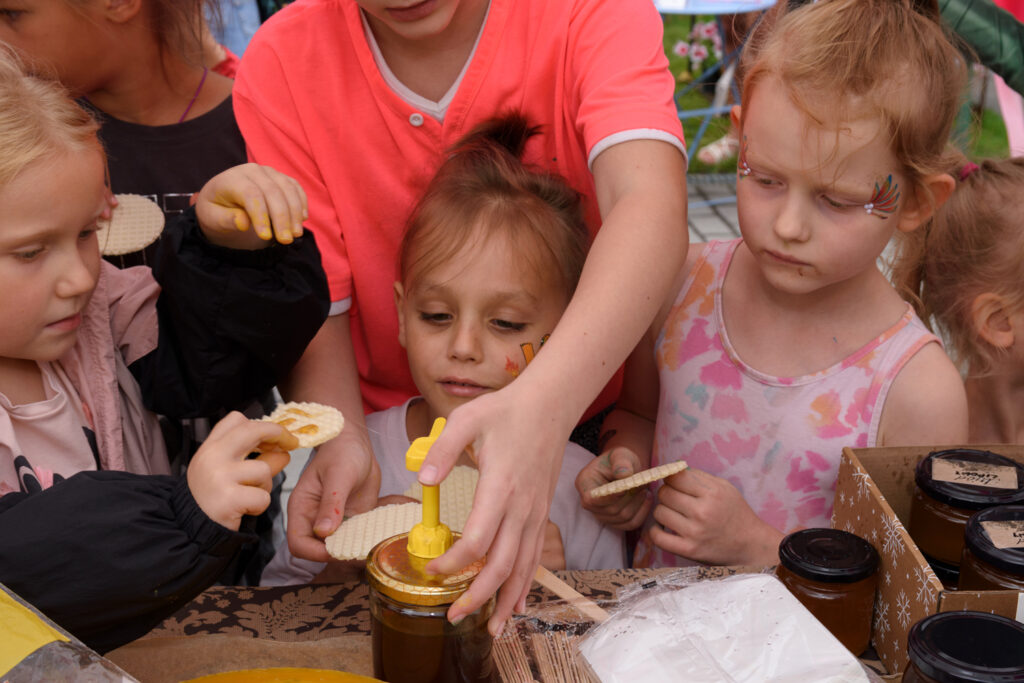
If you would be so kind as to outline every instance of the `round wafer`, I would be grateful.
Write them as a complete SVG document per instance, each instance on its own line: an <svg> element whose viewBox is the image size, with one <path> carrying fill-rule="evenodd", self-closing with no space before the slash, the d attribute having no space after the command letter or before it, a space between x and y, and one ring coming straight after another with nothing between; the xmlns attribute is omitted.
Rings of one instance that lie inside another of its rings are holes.
<svg viewBox="0 0 1024 683"><path fill-rule="evenodd" d="M112 209L111 218L98 221L97 236L101 254L106 255L122 255L140 251L157 240L163 230L165 222L164 213L155 202L144 196L133 194L117 194L118 205Z"/></svg>
<svg viewBox="0 0 1024 683"><path fill-rule="evenodd" d="M301 448L313 448L337 436L344 426L344 419L340 411L333 407L317 403L301 402L290 402L279 405L270 415L265 416L260 420L273 422L284 427L296 437Z"/></svg>
<svg viewBox="0 0 1024 683"><path fill-rule="evenodd" d="M641 471L623 479L610 482L590 490L590 496L594 498L621 493L634 488L638 488L682 471L687 468L687 462L679 460Z"/></svg>

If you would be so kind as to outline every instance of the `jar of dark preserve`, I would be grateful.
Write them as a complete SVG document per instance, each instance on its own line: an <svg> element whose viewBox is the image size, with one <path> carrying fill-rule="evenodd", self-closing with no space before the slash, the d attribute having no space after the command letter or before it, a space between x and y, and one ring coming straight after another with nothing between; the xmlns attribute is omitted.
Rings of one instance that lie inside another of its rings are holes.
<svg viewBox="0 0 1024 683"><path fill-rule="evenodd" d="M869 645L874 600L877 584L878 553L870 543L849 532L827 528L812 528L791 533L784 538L779 547L780 563L776 572L778 577L798 600L846 647L855 655L860 655Z"/></svg>
<svg viewBox="0 0 1024 683"><path fill-rule="evenodd" d="M951 449L931 453L919 462L915 470L915 488L912 500L909 524L909 533L929 563L935 560L957 567L962 557L964 532L967 521L975 512L992 506L1024 503L1024 466L1007 457L988 451L969 449ZM980 477L972 484L965 481L946 481L933 478L939 460L964 463L980 472L985 468L1009 468L1013 473L1009 487L986 485L985 479Z"/></svg>
<svg viewBox="0 0 1024 683"><path fill-rule="evenodd" d="M493 597L479 610L467 616L456 626L447 621L446 612L453 602L464 593L483 565L481 561L454 575L446 576L428 574L422 570L428 560L414 556L407 551L409 533L382 540L369 554L367 564L374 666L374 676L390 683L479 683L493 680L491 653L492 639L486 627L494 607Z"/></svg>
<svg viewBox="0 0 1024 683"><path fill-rule="evenodd" d="M1009 590L1024 591L1024 544L1019 547L998 547L985 528L985 522L999 522L1009 525L1008 534L1024 540L1024 505L1009 505L984 509L972 516L967 522L965 534L965 544L961 565L959 588L963 590Z"/></svg>
<svg viewBox="0 0 1024 683"><path fill-rule="evenodd" d="M981 612L957 611L934 614L912 625L908 638L909 663L901 679L903 683L1007 683L1024 681L1024 625L1006 617Z"/></svg>

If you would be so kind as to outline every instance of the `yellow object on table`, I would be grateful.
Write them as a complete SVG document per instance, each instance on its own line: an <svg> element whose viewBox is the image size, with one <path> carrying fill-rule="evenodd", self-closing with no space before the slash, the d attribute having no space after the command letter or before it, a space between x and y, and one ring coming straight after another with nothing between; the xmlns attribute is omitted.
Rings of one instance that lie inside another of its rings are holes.
<svg viewBox="0 0 1024 683"><path fill-rule="evenodd" d="M181 683L383 683L377 679L341 671L322 669L281 667L279 668L253 669L219 673L190 679Z"/></svg>
<svg viewBox="0 0 1024 683"><path fill-rule="evenodd" d="M0 673L9 671L19 662L42 646L55 641L67 641L68 638L53 628L31 610L27 608L4 591L0 591Z"/></svg>

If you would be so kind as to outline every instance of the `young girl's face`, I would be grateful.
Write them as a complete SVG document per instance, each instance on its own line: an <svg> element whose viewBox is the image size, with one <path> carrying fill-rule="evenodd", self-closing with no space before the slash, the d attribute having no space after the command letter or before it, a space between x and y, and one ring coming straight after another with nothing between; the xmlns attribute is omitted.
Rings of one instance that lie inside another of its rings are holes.
<svg viewBox="0 0 1024 683"><path fill-rule="evenodd" d="M526 366L526 354L539 351L543 339L552 331L568 303L569 297L557 276L538 277L524 259L522 246L510 245L504 237L471 244L446 262L428 272L419 275L407 292L399 282L395 286L400 328L399 339L406 352L415 384L436 417L447 417L452 409L482 394L500 389L513 380Z"/></svg>
<svg viewBox="0 0 1024 683"><path fill-rule="evenodd" d="M95 223L106 204L103 160L100 151L85 151L36 161L0 190L0 348L0 358L53 361L74 346L82 313L92 294L101 267Z"/></svg>
<svg viewBox="0 0 1024 683"><path fill-rule="evenodd" d="M874 270L877 259L896 230L912 230L916 225L905 205L911 195L901 168L881 131L878 120L843 121L839 130L817 126L790 100L785 86L774 77L758 83L743 109L737 189L737 206L740 231L769 285L788 294L804 294L853 280Z"/></svg>
<svg viewBox="0 0 1024 683"><path fill-rule="evenodd" d="M97 83L101 66L110 59L110 50L106 47L110 34L102 30L105 25L99 4L92 0L81 2L72 8L71 0L0 0L0 40L18 50L34 72L58 78L64 86L77 95L90 93Z"/></svg>

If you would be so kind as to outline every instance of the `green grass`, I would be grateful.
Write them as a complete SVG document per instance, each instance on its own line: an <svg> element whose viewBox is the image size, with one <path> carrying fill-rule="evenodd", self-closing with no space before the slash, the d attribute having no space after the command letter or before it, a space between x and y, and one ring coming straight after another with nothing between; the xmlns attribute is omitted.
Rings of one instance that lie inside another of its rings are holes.
<svg viewBox="0 0 1024 683"><path fill-rule="evenodd" d="M987 158L1005 158L1009 156L1009 148L1005 124L1000 114L990 110L983 110L979 113L974 111L971 118L970 135L967 150L968 157L976 161Z"/></svg>

